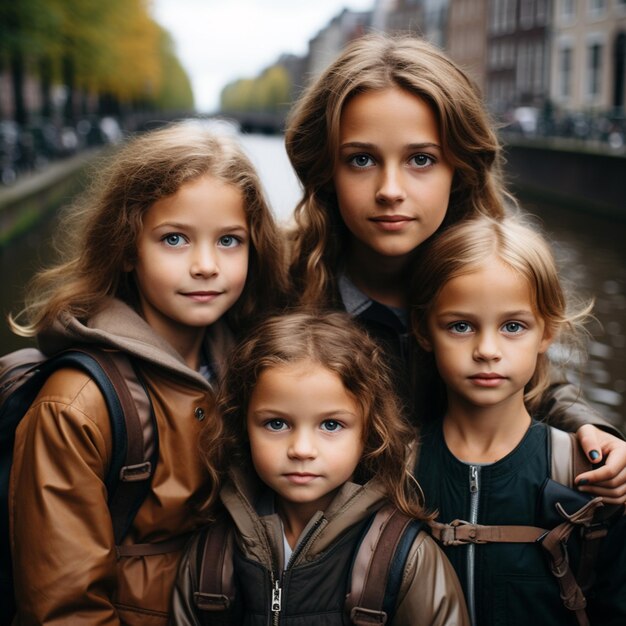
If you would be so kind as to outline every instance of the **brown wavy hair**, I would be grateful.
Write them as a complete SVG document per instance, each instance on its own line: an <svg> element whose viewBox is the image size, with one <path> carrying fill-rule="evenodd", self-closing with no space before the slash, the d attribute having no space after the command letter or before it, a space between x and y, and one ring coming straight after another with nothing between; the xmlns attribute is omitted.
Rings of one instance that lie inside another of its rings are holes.
<svg viewBox="0 0 626 626"><path fill-rule="evenodd" d="M585 336L584 325L591 313L592 302L572 302L572 297L567 294L559 275L556 261L548 243L531 221L518 215L511 215L499 220L483 216L464 221L451 227L428 242L420 251L412 277L411 301L411 331L417 339L428 337L427 320L433 304L444 285L453 278L473 272L495 257L526 280L530 288L533 310L544 320L546 330L561 346L577 353L583 350ZM538 355L535 372L525 388L525 404L532 414L539 410L543 395L550 385L552 364L548 352ZM433 356L429 353L421 356L429 362L429 366L421 370L424 374L421 383L423 391L418 397L430 396L434 404L427 408L426 413L442 411L445 401L442 394L443 383L437 373ZM434 399L433 392L439 389L439 397Z"/></svg>
<svg viewBox="0 0 626 626"><path fill-rule="evenodd" d="M252 164L234 138L217 134L201 123L186 121L134 137L104 163L99 164L90 187L67 211L58 231L60 238L57 243L61 259L58 264L37 274L29 285L25 308L15 317L9 316L9 323L17 334L30 337L51 326L62 313L86 320L100 309L108 297L116 297L136 306L137 294L133 274L125 269L136 260L137 242L145 213L158 200L176 193L183 185L208 174L242 192L251 238L247 279L242 295L226 316L234 329L250 326L264 312L281 305L287 294L287 281L282 240L264 196L258 176Z"/></svg>
<svg viewBox="0 0 626 626"><path fill-rule="evenodd" d="M355 482L363 483L375 477L380 482L389 500L407 514L422 518L427 517L419 500L417 484L409 469L409 444L415 441L416 433L402 417L398 401L394 396L392 382L381 350L345 313L327 312L314 314L300 311L264 320L234 351L217 400L218 419L206 426L201 439L201 453L210 475L212 492L206 505L207 511L216 505L219 488L225 479L230 467L239 466L254 474L246 427L248 405L259 376L268 368L310 360L338 375L346 389L356 399L364 417L364 452L355 474Z"/></svg>
<svg viewBox="0 0 626 626"><path fill-rule="evenodd" d="M338 302L336 278L342 251L346 249L348 231L340 216L333 181L333 174L338 153L339 126L343 108L354 95L396 86L421 98L430 105L438 122L444 157L455 170L447 214L440 229L467 217L479 214L501 217L505 200L514 201L505 190L500 175L501 148L477 88L464 72L433 45L416 37L372 34L353 41L303 94L290 113L286 130L286 149L293 167L303 186L303 196L295 211L296 228L292 235L291 275L295 290L304 305L336 306Z"/></svg>

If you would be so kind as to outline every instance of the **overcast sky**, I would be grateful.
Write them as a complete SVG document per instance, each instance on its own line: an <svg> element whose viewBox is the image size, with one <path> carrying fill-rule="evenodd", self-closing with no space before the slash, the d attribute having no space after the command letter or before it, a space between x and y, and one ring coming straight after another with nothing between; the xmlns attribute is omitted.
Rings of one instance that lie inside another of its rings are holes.
<svg viewBox="0 0 626 626"><path fill-rule="evenodd" d="M375 0L153 0L153 14L156 20L169 31L175 40L178 56L191 79L197 108L201 112L210 112L218 108L220 91L225 84L238 78L255 76L264 68L271 65L284 51L300 55L307 53L308 41L345 8L356 10L372 10Z"/></svg>

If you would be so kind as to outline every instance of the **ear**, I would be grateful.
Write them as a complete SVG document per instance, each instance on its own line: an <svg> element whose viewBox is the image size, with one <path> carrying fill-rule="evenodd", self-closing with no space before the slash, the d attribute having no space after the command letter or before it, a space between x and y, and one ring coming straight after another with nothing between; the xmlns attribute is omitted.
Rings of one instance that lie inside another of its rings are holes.
<svg viewBox="0 0 626 626"><path fill-rule="evenodd" d="M415 335L418 343L422 349L428 352L432 352L433 348L430 339L424 335L420 334Z"/></svg>
<svg viewBox="0 0 626 626"><path fill-rule="evenodd" d="M550 329L546 327L544 331L543 337L539 345L538 354L544 354L548 349L552 343L555 337L554 332Z"/></svg>

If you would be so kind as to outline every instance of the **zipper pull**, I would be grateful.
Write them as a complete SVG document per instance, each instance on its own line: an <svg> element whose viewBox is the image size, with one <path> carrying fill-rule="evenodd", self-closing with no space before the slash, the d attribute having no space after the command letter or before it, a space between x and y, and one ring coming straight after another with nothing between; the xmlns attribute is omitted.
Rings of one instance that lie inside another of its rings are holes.
<svg viewBox="0 0 626 626"><path fill-rule="evenodd" d="M470 468L470 478L469 483L470 493L477 493L479 489L479 475L477 466L471 465Z"/></svg>
<svg viewBox="0 0 626 626"><path fill-rule="evenodd" d="M272 593L271 606L271 610L277 618L277 614L281 611L282 589L280 587L280 582L276 579Z"/></svg>

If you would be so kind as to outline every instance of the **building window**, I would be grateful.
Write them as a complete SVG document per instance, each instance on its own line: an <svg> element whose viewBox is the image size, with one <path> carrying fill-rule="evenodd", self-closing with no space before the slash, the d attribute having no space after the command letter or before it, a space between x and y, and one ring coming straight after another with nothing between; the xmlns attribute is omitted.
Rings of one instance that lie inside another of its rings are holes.
<svg viewBox="0 0 626 626"><path fill-rule="evenodd" d="M514 32L516 28L516 0L505 0L505 28L507 32Z"/></svg>
<svg viewBox="0 0 626 626"><path fill-rule="evenodd" d="M537 25L545 25L547 18L547 13L546 0L537 0L536 5L536 21Z"/></svg>
<svg viewBox="0 0 626 626"><path fill-rule="evenodd" d="M588 50L588 94L592 99L600 95L601 77L602 53L603 45L597 42L589 45Z"/></svg>
<svg viewBox="0 0 626 626"><path fill-rule="evenodd" d="M572 94L572 75L573 51L571 47L564 47L560 50L559 57L559 94L561 98L566 99L570 98Z"/></svg>
<svg viewBox="0 0 626 626"><path fill-rule="evenodd" d="M588 11L590 16L595 17L604 15L606 8L606 0L588 0Z"/></svg>
<svg viewBox="0 0 626 626"><path fill-rule="evenodd" d="M534 49L534 60L533 83L533 90L535 94L541 94L543 90L544 82L544 47L542 42L536 42Z"/></svg>
<svg viewBox="0 0 626 626"><path fill-rule="evenodd" d="M528 29L532 28L533 24L533 20L534 4L533 0L520 0L520 26L523 28Z"/></svg>
<svg viewBox="0 0 626 626"><path fill-rule="evenodd" d="M561 17L564 22L570 23L574 21L576 13L576 0L561 0Z"/></svg>

